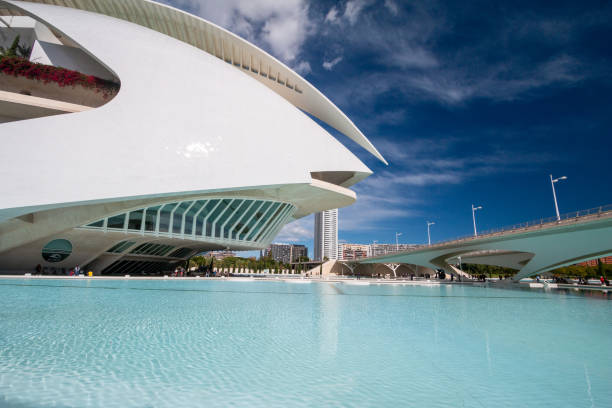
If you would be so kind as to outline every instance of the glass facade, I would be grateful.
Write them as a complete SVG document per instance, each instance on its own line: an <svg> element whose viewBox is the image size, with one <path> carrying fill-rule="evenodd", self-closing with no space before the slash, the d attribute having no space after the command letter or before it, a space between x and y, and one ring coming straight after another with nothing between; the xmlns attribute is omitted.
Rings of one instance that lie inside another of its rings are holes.
<svg viewBox="0 0 612 408"><path fill-rule="evenodd" d="M235 198L212 198L208 199L184 201L152 206L117 215L88 224L81 228L92 229L109 229L146 235L218 242L229 244L241 242L267 246L267 240L272 238L294 213L295 207L288 203L266 200ZM175 247L165 246L167 250L162 250L158 244L145 243L134 248L131 253L147 255L167 256ZM118 244L130 242L130 246L114 248L106 252L122 252L134 244L130 241L123 241Z"/></svg>
<svg viewBox="0 0 612 408"><path fill-rule="evenodd" d="M136 210L138 211L133 211L129 213L128 228L130 230L140 231L142 223L143 214L144 210Z"/></svg>
<svg viewBox="0 0 612 408"><path fill-rule="evenodd" d="M108 218L107 225L108 228L113 229L123 229L126 216L126 214L122 214Z"/></svg>
<svg viewBox="0 0 612 408"><path fill-rule="evenodd" d="M124 251L128 248L135 244L135 242L131 241L121 241L106 251L106 252L115 253L120 253Z"/></svg>

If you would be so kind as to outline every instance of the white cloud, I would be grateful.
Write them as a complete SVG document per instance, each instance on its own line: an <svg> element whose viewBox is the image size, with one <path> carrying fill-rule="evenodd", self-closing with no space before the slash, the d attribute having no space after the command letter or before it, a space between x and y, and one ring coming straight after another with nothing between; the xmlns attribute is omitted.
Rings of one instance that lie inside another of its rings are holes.
<svg viewBox="0 0 612 408"><path fill-rule="evenodd" d="M313 239L314 229L314 217L311 215L292 222L284 226L275 239L277 242L291 242L291 243L308 241Z"/></svg>
<svg viewBox="0 0 612 408"><path fill-rule="evenodd" d="M330 61L324 61L322 65L324 69L328 70L332 70L335 65L342 61L343 57L339 56Z"/></svg>
<svg viewBox="0 0 612 408"><path fill-rule="evenodd" d="M303 76L307 75L308 74L312 71L310 64L306 61L300 61L292 67L294 71Z"/></svg>
<svg viewBox="0 0 612 408"><path fill-rule="evenodd" d="M300 55L304 43L308 36L313 33L314 24L309 15L309 7L305 0L285 0L281 1L271 0L226 0L222 1L208 0L164 0L170 4L188 10L223 27L244 37L248 40L265 48L269 48L274 55L284 61L291 63Z"/></svg>
<svg viewBox="0 0 612 408"><path fill-rule="evenodd" d="M343 17L347 19L351 25L355 24L364 8L368 5L369 2L365 0L351 0L346 3L346 7L344 12Z"/></svg>
<svg viewBox="0 0 612 408"><path fill-rule="evenodd" d="M398 193L398 190L386 190L374 185L362 185L363 182L354 187L357 192L357 201L351 206L339 209L339 231L356 231L377 230L381 230L381 224L388 220L418 216L419 212L413 208L420 202L416 197L409 197L404 194Z"/></svg>
<svg viewBox="0 0 612 408"><path fill-rule="evenodd" d="M338 10L335 8L337 7L332 7L327 14L324 21L333 23L337 21L338 19Z"/></svg>
<svg viewBox="0 0 612 408"><path fill-rule="evenodd" d="M388 9L391 14L396 15L398 14L398 7L396 3L392 0L385 0L384 2L384 6Z"/></svg>

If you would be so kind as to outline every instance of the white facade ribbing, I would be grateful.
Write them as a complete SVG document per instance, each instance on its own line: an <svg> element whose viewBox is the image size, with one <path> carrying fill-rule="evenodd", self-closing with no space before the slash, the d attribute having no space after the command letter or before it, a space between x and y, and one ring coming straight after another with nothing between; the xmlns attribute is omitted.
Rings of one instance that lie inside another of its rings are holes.
<svg viewBox="0 0 612 408"><path fill-rule="evenodd" d="M315 260L322 260L326 258L330 260L334 260L338 259L338 208L324 211L315 214L315 229L314 240Z"/></svg>

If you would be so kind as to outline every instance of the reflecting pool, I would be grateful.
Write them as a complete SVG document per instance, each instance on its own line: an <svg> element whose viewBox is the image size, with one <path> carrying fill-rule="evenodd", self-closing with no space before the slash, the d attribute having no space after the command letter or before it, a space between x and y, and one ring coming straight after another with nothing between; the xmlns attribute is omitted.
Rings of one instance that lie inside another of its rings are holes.
<svg viewBox="0 0 612 408"><path fill-rule="evenodd" d="M359 286L337 283L182 281L0 279L0 407L307 407L402 407L612 407L612 302L605 296L585 296L578 293L511 290L463 286Z"/></svg>

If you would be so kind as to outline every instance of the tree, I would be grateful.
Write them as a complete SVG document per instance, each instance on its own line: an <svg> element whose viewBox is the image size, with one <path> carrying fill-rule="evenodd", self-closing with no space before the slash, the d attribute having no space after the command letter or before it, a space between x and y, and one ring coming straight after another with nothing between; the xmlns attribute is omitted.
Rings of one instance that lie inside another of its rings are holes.
<svg viewBox="0 0 612 408"><path fill-rule="evenodd" d="M0 46L0 58L9 57L16 57L29 58L31 51L31 47L23 46L25 45L20 44L20 35L17 35L14 39L10 47L5 49L5 48Z"/></svg>
<svg viewBox="0 0 612 408"><path fill-rule="evenodd" d="M607 279L606 273L605 270L604 265L601 261L601 259L598 259L598 275L601 276L602 276Z"/></svg>

